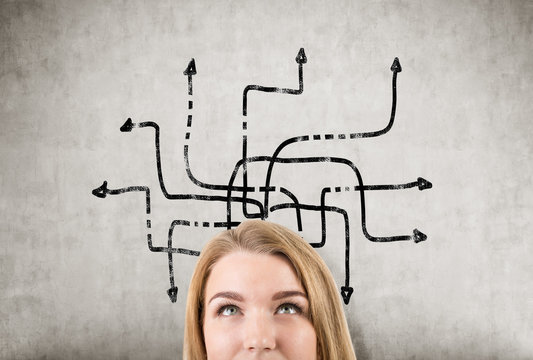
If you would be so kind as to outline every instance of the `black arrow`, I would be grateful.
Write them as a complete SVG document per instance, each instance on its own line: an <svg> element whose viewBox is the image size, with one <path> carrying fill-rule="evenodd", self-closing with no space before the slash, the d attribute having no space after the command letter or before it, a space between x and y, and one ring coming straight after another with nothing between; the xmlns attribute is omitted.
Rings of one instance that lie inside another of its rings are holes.
<svg viewBox="0 0 533 360"><path fill-rule="evenodd" d="M155 247L153 246L151 234L147 234L147 241L149 250L153 252L158 252L167 253L168 259L169 275L170 287L167 291L168 296L173 303L176 302L177 297L178 289L175 285L174 276L173 253L182 254L193 256L199 256L200 252L199 251L181 248L173 248L172 244L174 228L178 225L189 226L190 222L186 220L174 220L171 224L169 228L168 235L168 242L166 247Z"/></svg>
<svg viewBox="0 0 533 360"><path fill-rule="evenodd" d="M150 215L150 189L145 186L132 186L124 188L114 189L108 189L107 185L107 181L104 181L102 185L92 190L92 194L97 197L102 198L106 198L107 195L117 195L122 194L128 192L142 191L146 192L146 213Z"/></svg>
<svg viewBox="0 0 533 360"><path fill-rule="evenodd" d="M397 190L406 189L410 188L417 187L420 191L432 188L432 183L425 179L420 177L418 177L417 181L407 183L403 184L392 184L384 185L386 184L372 185L364 185L363 188L365 191L370 190ZM359 186L355 186L354 188L356 191L362 188Z"/></svg>
<svg viewBox="0 0 533 360"><path fill-rule="evenodd" d="M128 118L124 124L120 127L120 131L123 132L131 132L134 127L136 127L136 124L133 123L131 118Z"/></svg>
<svg viewBox="0 0 533 360"><path fill-rule="evenodd" d="M172 303L174 303L177 301L177 297L178 289L175 285L167 290L167 293Z"/></svg>
<svg viewBox="0 0 533 360"><path fill-rule="evenodd" d="M257 206L261 215L263 210L262 204L258 200L239 197L237 197L196 194L173 194L168 192L165 185L162 169L160 149L160 129L158 124L154 122L142 122L138 124L133 123L129 117L126 122L122 125L121 130L123 127L125 132L129 132L134 128L139 128L152 127L155 131L155 136L156 164L160 188L165 198L173 200L185 200L189 199L196 200L225 202L229 204L232 202L246 202ZM185 147L185 152L187 148Z"/></svg>
<svg viewBox="0 0 533 360"><path fill-rule="evenodd" d="M188 94L191 95L193 94L192 77L192 76L197 74L194 58L192 58L189 63L187 67L183 73L184 75L188 76Z"/></svg>
<svg viewBox="0 0 533 360"><path fill-rule="evenodd" d="M354 290L353 287L347 286L342 286L341 289L341 293L343 300L346 305L349 303L351 296Z"/></svg>
<svg viewBox="0 0 533 360"><path fill-rule="evenodd" d="M299 88L297 89L282 88L276 87L268 87L257 85L247 85L243 92L243 116L247 116L247 96L248 92L252 90L266 92L270 92L281 93L285 94L298 95L303 92L303 66L307 61L304 49L302 47L296 56L295 60L298 64L299 72Z"/></svg>
<svg viewBox="0 0 533 360"><path fill-rule="evenodd" d="M398 58L396 56L390 69L393 73L392 80L392 102L390 118L389 122L386 127L380 130L371 132L355 133L350 134L350 139L358 138L362 138L375 137L383 135L387 133L392 127L394 123L395 117L397 98L397 92L396 88L397 78L397 74L402 71L402 69Z"/></svg>
<svg viewBox="0 0 533 360"><path fill-rule="evenodd" d="M413 239L415 243L420 243L418 242L424 241L427 239L427 235L423 233L417 229L414 229L413 232Z"/></svg>

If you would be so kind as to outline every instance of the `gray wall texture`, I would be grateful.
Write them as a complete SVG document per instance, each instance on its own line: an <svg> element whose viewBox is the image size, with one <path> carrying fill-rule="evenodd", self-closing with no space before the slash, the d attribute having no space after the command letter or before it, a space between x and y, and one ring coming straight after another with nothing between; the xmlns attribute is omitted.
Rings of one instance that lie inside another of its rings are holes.
<svg viewBox="0 0 533 360"><path fill-rule="evenodd" d="M294 59L299 49L305 47L304 92L299 96L250 92L248 99L248 155L270 155L283 140L302 134L346 134L379 130L388 123L391 109L391 63L398 56L404 70L397 77L398 100L394 127L386 135L373 138L305 142L288 146L284 157L325 156L344 158L356 164L367 184L403 184L423 177L434 184L431 190L366 191L366 223L370 233L382 236L410 234L415 227L428 236L426 242L368 242L360 228L361 205L358 192L335 192L333 187L358 185L351 170L331 162L276 166L271 183L291 190L303 204L320 204L320 189L331 186L326 203L346 210L350 220L350 284L355 291L345 308L358 359L533 359L533 222L533 119L533 1L140 1L0 1L0 165L0 241L0 359L181 359L185 300L189 279L197 257L174 254L174 268L177 302L170 302L167 254L148 250L144 193L132 192L100 199L90 193L106 180L110 189L143 185L151 188L151 232L154 246L167 246L169 224L176 219L205 222L225 221L225 203L188 200L170 201L164 197L158 183L153 129L118 130L129 116L134 123L154 121L161 127L161 157L167 190L172 193L221 194L192 184L185 172L183 145L188 144L191 169L199 180L226 185L234 165L242 156L242 93L247 84L298 88L298 69ZM318 250L330 266L339 286L344 284L344 222L339 214L327 213L327 244ZM175 228L174 246L199 249L218 229L201 225ZM302 212L303 236L311 242L321 240L320 213ZM270 219L296 229L295 209L272 212ZM265 164L249 164L249 182L255 186L264 184ZM183 72L191 59L195 58L194 92L191 98ZM232 204L236 222L244 218L239 204ZM272 203L287 202L287 196L272 193ZM187 127L187 115L193 114L192 127Z"/></svg>

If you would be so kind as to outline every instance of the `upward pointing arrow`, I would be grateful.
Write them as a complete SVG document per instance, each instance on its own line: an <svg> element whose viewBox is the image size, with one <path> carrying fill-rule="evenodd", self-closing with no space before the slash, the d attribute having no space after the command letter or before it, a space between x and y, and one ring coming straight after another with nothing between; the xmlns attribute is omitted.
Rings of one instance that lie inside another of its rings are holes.
<svg viewBox="0 0 533 360"><path fill-rule="evenodd" d="M296 58L295 59L298 64L303 64L307 63L307 59L305 53L304 48L301 48L298 53Z"/></svg>
<svg viewBox="0 0 533 360"><path fill-rule="evenodd" d="M192 77L192 76L197 74L194 57L192 58L189 63L187 67L183 73L184 75L188 76L188 95L192 95L193 94Z"/></svg>
<svg viewBox="0 0 533 360"><path fill-rule="evenodd" d="M192 58L189 63L187 67L183 73L184 75L188 75L188 76L197 74L196 68L195 66L195 62L194 58Z"/></svg>
<svg viewBox="0 0 533 360"><path fill-rule="evenodd" d="M395 57L395 58L391 67L391 71L395 72L395 73L403 71L400 63L398 57Z"/></svg>
<svg viewBox="0 0 533 360"><path fill-rule="evenodd" d="M252 90L271 93L278 93L296 95L300 95L303 91L303 66L307 61L304 49L301 47L295 59L298 64L298 69L299 85L298 89L283 88L275 87L269 87L258 85L247 85L243 92L243 116L247 116L247 96L248 92Z"/></svg>

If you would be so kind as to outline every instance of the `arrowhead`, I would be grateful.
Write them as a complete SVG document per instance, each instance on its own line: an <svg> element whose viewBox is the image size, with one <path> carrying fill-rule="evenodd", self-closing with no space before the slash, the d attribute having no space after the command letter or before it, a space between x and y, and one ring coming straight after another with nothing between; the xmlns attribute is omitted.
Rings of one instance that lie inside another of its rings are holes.
<svg viewBox="0 0 533 360"><path fill-rule="evenodd" d="M349 303L351 296L354 290L352 287L346 286L342 286L341 289L341 293L343 300L346 305Z"/></svg>
<svg viewBox="0 0 533 360"><path fill-rule="evenodd" d="M304 48L301 48L298 53L296 58L295 59L298 64L303 64L307 63L307 59L305 53Z"/></svg>
<svg viewBox="0 0 533 360"><path fill-rule="evenodd" d="M131 131L135 126L136 125L132 122L131 118L128 118L124 124L120 127L120 131L123 132L131 132Z"/></svg>
<svg viewBox="0 0 533 360"><path fill-rule="evenodd" d="M107 181L104 181L102 185L99 187L92 190L92 194L97 197L101 198L105 198L107 194Z"/></svg>
<svg viewBox="0 0 533 360"><path fill-rule="evenodd" d="M177 299L178 288L174 286L167 290L167 293L172 303L175 303Z"/></svg>
<svg viewBox="0 0 533 360"><path fill-rule="evenodd" d="M432 183L420 177L419 176L417 180L418 182L418 186L419 190L423 190L432 188Z"/></svg>
<svg viewBox="0 0 533 360"><path fill-rule="evenodd" d="M414 229L413 232L413 238L415 243L418 243L426 240L427 239L427 235L423 233L417 229Z"/></svg>
<svg viewBox="0 0 533 360"><path fill-rule="evenodd" d="M197 74L196 68L195 66L195 62L194 58L192 58L187 67L183 73L185 75L193 75Z"/></svg>
<svg viewBox="0 0 533 360"><path fill-rule="evenodd" d="M394 72L400 72L402 71L402 67L401 66L398 58L396 57L394 60L392 65L390 69Z"/></svg>

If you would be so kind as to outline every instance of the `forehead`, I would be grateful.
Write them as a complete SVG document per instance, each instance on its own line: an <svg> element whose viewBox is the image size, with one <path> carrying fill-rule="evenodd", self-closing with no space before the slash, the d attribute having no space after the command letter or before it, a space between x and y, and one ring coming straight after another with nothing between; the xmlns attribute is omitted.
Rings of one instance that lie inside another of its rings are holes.
<svg viewBox="0 0 533 360"><path fill-rule="evenodd" d="M208 278L205 290L205 295L207 298L211 295L220 291L233 291L241 293L245 295L250 294L256 295L261 293L268 294L279 291L292 290L298 290L304 292L303 288L292 265L287 258L281 255L257 254L246 252L234 252L224 256L215 263Z"/></svg>

